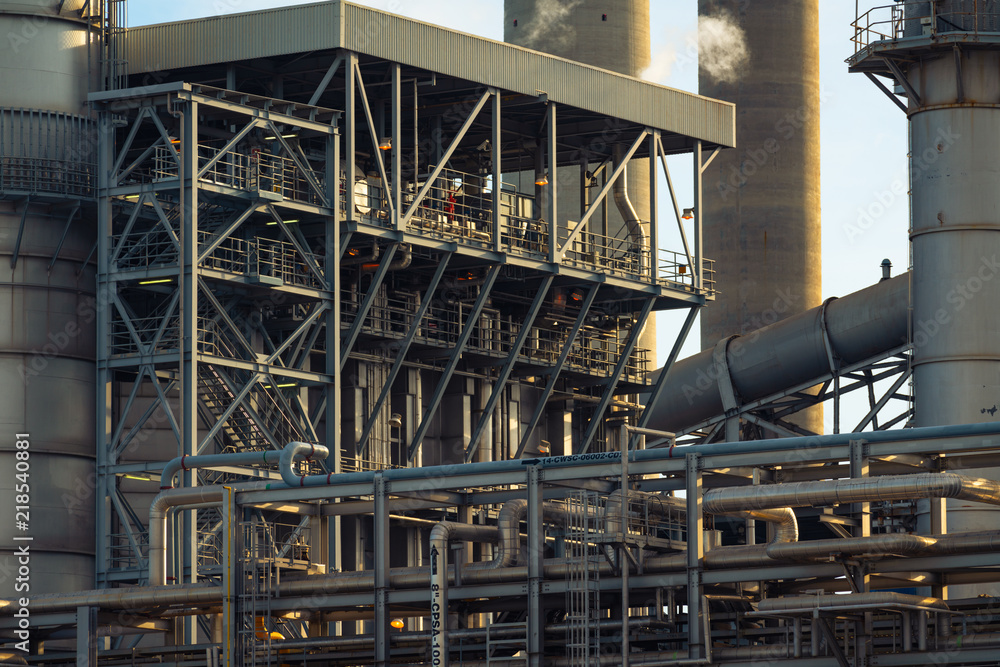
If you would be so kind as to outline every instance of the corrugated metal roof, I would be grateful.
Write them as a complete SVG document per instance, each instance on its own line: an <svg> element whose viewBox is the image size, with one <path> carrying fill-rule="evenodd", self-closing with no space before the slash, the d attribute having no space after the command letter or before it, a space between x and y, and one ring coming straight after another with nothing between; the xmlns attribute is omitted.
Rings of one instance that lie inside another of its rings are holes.
<svg viewBox="0 0 1000 667"><path fill-rule="evenodd" d="M534 95L543 90L552 101L724 146L735 146L735 106L729 103L669 88L511 45L336 0L327 2L128 29L129 70L133 73L146 73L321 50L341 48L518 93Z"/></svg>

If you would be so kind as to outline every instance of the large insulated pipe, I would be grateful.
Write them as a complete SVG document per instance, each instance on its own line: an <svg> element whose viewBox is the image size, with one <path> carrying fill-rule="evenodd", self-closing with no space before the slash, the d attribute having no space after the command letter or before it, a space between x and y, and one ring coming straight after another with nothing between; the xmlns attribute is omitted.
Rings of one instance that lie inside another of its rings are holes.
<svg viewBox="0 0 1000 667"><path fill-rule="evenodd" d="M17 549L29 543L19 538L31 537L31 578L29 595L93 588L96 526L93 479L96 451L95 326L98 314L95 265L90 257L97 235L91 207L79 205L93 197L96 133L87 108L89 27L78 15L84 0L0 0L0 161L4 166L0 184L0 295L4 313L0 321L0 461L0 506L10 513L0 529L0 573L17 573ZM0 596L13 596L17 583L13 575L0 577ZM30 504L30 518L20 529L15 522L14 507ZM30 502L16 499L29 488ZM17 480L18 464L26 475Z"/></svg>
<svg viewBox="0 0 1000 667"><path fill-rule="evenodd" d="M745 401L753 401L795 386L805 385L830 372L830 362L826 346L827 339L836 358L843 365L859 362L907 343L909 275L903 274L841 298L830 299L824 304L743 336L732 337L716 346L676 363L670 372L659 402L646 408L653 412L649 428L677 432L724 412L723 387L730 382L737 395Z"/></svg>
<svg viewBox="0 0 1000 667"><path fill-rule="evenodd" d="M504 41L628 76L640 77L651 61L650 0L504 0ZM581 186L581 167L562 167L553 182L559 182L559 226L579 220L583 214L583 204L589 200ZM636 216L643 221L650 220L650 195L648 162L644 159L632 160L627 179L627 188ZM607 206L607 228L602 227L602 215L595 216L589 224L589 233L621 238L629 228L626 220L630 214L623 215L616 207ZM637 346L648 351L651 368L656 368L656 345L655 324L651 318L643 331ZM613 128L609 128L609 143L630 141ZM586 165L593 171L598 165Z"/></svg>
<svg viewBox="0 0 1000 667"><path fill-rule="evenodd" d="M732 335L745 335L769 323L798 314L822 303L821 278L819 25L819 0L790 0L782 2L747 2L743 0L699 0L699 94L737 104L737 148L720 153L704 174L703 214L704 256L715 260L718 297L701 312L701 349L709 349L719 340ZM795 416L794 422L814 433L822 432L822 407L816 407ZM740 31L747 44L748 59L720 68L735 48L735 37Z"/></svg>

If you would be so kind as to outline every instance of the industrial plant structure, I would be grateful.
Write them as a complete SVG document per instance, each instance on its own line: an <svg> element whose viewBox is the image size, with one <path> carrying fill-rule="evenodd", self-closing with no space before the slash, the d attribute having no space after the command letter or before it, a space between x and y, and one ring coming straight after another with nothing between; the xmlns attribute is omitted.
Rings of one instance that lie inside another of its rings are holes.
<svg viewBox="0 0 1000 667"><path fill-rule="evenodd" d="M1000 645L998 427L995 423L998 345L991 244L999 220L992 199L997 11L987 0L896 3L859 15L851 69L867 73L910 116L913 190L913 271L751 332L726 331L699 356L676 360L700 308L717 297L715 276L732 268L704 257L702 181L738 140L735 105L521 47L476 37L340 1L125 29L124 1L0 1L0 28L8 34L0 128L0 301L10 315L1 326L0 507L12 509L0 536L0 663L60 665L761 665L994 665ZM557 17L582 35L631 31L649 4L637 2L569 3ZM642 344L645 324L662 309L687 312L657 375ZM840 396L867 391L871 412L840 434ZM832 401L836 433L812 434L795 415ZM510 2L506 18L528 32L552 17L531 3ZM675 192L666 157L691 156L694 191ZM626 183L630 167L646 176L646 190Z"/></svg>

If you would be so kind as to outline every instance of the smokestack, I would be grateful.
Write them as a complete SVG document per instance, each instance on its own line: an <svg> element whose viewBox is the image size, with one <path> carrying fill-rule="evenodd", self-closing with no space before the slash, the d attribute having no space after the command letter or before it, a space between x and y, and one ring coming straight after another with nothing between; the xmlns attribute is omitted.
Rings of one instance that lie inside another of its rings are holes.
<svg viewBox="0 0 1000 667"><path fill-rule="evenodd" d="M650 65L651 57L649 0L505 0L504 19L504 41L637 78ZM643 223L645 238L649 238L649 181L647 160L631 160L628 171L627 192L636 214ZM634 221L626 221L617 206L608 209L608 226L606 230L594 228L595 222L591 221L591 232L623 237L622 227L634 226ZM655 323L650 318L637 345L649 350L650 369L657 367ZM579 189L580 175L578 168L567 167L559 170L558 181L569 193ZM579 220L583 212L582 201L579 211L570 206L560 206L560 224L566 225L567 220Z"/></svg>
<svg viewBox="0 0 1000 667"><path fill-rule="evenodd" d="M737 148L720 154L705 173L703 214L705 255L716 261L718 298L702 311L702 347L707 349L726 336L747 333L821 304L819 59L818 0L790 0L782 3L748 2L744 0L699 0L699 93L737 104ZM822 432L822 408L813 408L794 421L813 432ZM741 59L737 42L742 33L747 53Z"/></svg>

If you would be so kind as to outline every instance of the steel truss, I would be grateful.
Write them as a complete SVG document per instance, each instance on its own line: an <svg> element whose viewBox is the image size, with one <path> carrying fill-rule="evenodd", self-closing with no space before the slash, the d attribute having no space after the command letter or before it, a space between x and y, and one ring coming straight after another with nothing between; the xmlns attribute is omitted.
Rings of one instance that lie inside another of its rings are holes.
<svg viewBox="0 0 1000 667"><path fill-rule="evenodd" d="M539 455L556 421L576 436L576 451L607 451L606 419L637 419L638 405L623 398L649 387L647 353L637 345L643 325L655 310L685 308L693 312L712 295L712 265L701 255L700 226L683 223L665 157L684 149L657 129L632 126L540 98L508 100L507 92L487 87L472 91L440 78L424 91L433 74L345 51L327 54L322 79L305 88L283 87L290 99L239 92L239 71L226 71L227 89L192 83L161 84L91 95L104 122L99 162L99 371L98 580L101 587L143 582L148 541L143 506L165 461L175 456L275 450L291 440L324 443L332 455L313 469L333 473L420 465L426 460L456 462ZM613 146L594 142L610 128L627 157L648 157L653 187L647 246L591 223L611 205L609 193L628 162L611 164ZM200 510L179 515L179 540L169 570L178 583L219 576L224 527L217 510ZM592 197L557 182L525 192L507 184L508 177L539 161L550 174L567 165L593 165L604 186ZM319 528L329 569L362 567L366 556L353 548L370 529L352 517ZM263 463L248 470L222 467L181 472L182 485L222 484L249 477L276 478L276 472ZM657 179L662 169L667 176L682 252L658 249L665 234L656 218ZM558 223L559 200L581 201L579 222ZM198 624L187 618L177 630L194 642ZM191 81L217 79L204 71L176 73ZM705 165L698 141L692 139L699 176ZM507 432L501 427L519 410L525 415ZM456 407L466 418L464 427L451 424Z"/></svg>
<svg viewBox="0 0 1000 667"><path fill-rule="evenodd" d="M815 435L789 420L797 412L832 401L834 412L834 433L841 433L841 398L861 390L867 394L868 412L845 432L861 432L867 430L886 430L908 424L912 415L912 398L907 386L911 373L911 350L909 345L903 345L872 358L848 365L842 365L832 360L830 372L801 385L756 400L743 400L732 387L725 370L720 373L719 383L729 389L721 392L727 404L725 413L686 428L676 434L686 442L701 443Z"/></svg>

